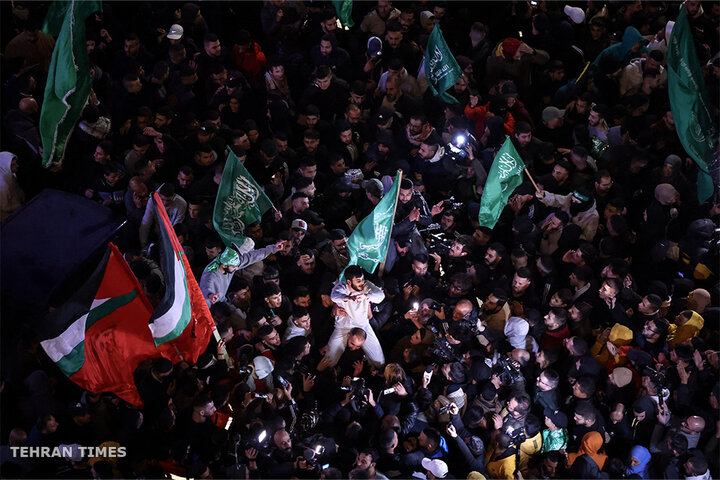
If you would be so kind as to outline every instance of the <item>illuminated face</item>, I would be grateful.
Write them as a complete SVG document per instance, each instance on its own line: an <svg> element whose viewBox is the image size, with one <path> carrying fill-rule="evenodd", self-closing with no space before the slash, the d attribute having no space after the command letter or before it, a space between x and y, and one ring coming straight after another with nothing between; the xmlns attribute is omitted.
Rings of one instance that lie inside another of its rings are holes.
<svg viewBox="0 0 720 480"><path fill-rule="evenodd" d="M325 90L327 90L331 83L332 77L332 75L328 75L327 77L322 78L318 78L316 82L318 87L319 88L324 91Z"/></svg>
<svg viewBox="0 0 720 480"><path fill-rule="evenodd" d="M466 255L465 251L464 253L464 248L462 244L458 242L454 242L451 247L449 252L449 256L457 258Z"/></svg>
<svg viewBox="0 0 720 480"><path fill-rule="evenodd" d="M180 171L177 176L178 184L181 188L185 188L189 187L193 180L193 174L187 174L181 171Z"/></svg>
<svg viewBox="0 0 720 480"><path fill-rule="evenodd" d="M276 347L280 346L281 342L281 339L277 331L273 329L273 331L269 334L263 338L263 342L267 345Z"/></svg>
<svg viewBox="0 0 720 480"><path fill-rule="evenodd" d="M219 39L218 41L205 43L205 52L211 57L216 57L220 55L221 53L221 45Z"/></svg>
<svg viewBox="0 0 720 480"><path fill-rule="evenodd" d="M421 133L423 124L420 120L416 119L411 119L409 123L409 130L410 134L415 135L417 135Z"/></svg>
<svg viewBox="0 0 720 480"><path fill-rule="evenodd" d="M500 261L501 257L499 257L497 253L494 249L488 248L488 249L485 256L485 263L490 266L494 266L495 265Z"/></svg>
<svg viewBox="0 0 720 480"><path fill-rule="evenodd" d="M605 283L604 282L599 291L599 295L601 299L606 300L613 298L616 294L617 293L609 284Z"/></svg>
<svg viewBox="0 0 720 480"><path fill-rule="evenodd" d="M215 158L212 152L199 152L196 156L196 160L199 165L204 166L209 166L213 164L215 160Z"/></svg>
<svg viewBox="0 0 720 480"><path fill-rule="evenodd" d="M228 103L229 109L230 107L231 112L236 113L240 110L239 109L240 104L237 98L231 98Z"/></svg>
<svg viewBox="0 0 720 480"><path fill-rule="evenodd" d="M381 18L387 18L390 13L392 9L391 2L389 1L383 0L379 0L381 1L378 1L376 9L378 14Z"/></svg>
<svg viewBox="0 0 720 480"><path fill-rule="evenodd" d="M346 237L341 239L332 241L333 248L339 252L339 253L344 254L348 252L347 241Z"/></svg>
<svg viewBox="0 0 720 480"><path fill-rule="evenodd" d="M600 121L600 115L597 111L591 110L588 119L588 124L593 127L598 125Z"/></svg>
<svg viewBox="0 0 720 480"><path fill-rule="evenodd" d="M100 146L97 146L94 153L93 157L95 161L96 162L102 164L109 158Z"/></svg>
<svg viewBox="0 0 720 480"><path fill-rule="evenodd" d="M566 181L569 176L569 172L564 168L559 165L555 165L552 171L552 175L555 180L560 184L561 184Z"/></svg>
<svg viewBox="0 0 720 480"><path fill-rule="evenodd" d="M304 315L304 316L297 318L296 317L293 321L297 327L301 328L305 330L309 330L311 325L310 315Z"/></svg>
<svg viewBox="0 0 720 480"><path fill-rule="evenodd" d="M394 49L398 47L401 42L403 37L401 32L387 31L385 38L386 42L389 47Z"/></svg>
<svg viewBox="0 0 720 480"><path fill-rule="evenodd" d="M339 134L340 141L347 145L349 145L352 141L352 130L349 129L344 131Z"/></svg>
<svg viewBox="0 0 720 480"><path fill-rule="evenodd" d="M330 55L332 51L332 45L329 41L325 40L321 40L320 45L320 51L321 55L326 57Z"/></svg>
<svg viewBox="0 0 720 480"><path fill-rule="evenodd" d="M415 275L418 276L424 276L427 272L428 268L428 264L418 261L414 261L412 264L412 269Z"/></svg>
<svg viewBox="0 0 720 480"><path fill-rule="evenodd" d="M319 144L319 139L308 138L304 138L303 143L307 152L311 153L313 152L318 148Z"/></svg>
<svg viewBox="0 0 720 480"><path fill-rule="evenodd" d="M526 278L520 277L516 274L515 274L512 281L512 288L513 292L518 293L525 291L530 284L531 284L530 280Z"/></svg>
<svg viewBox="0 0 720 480"><path fill-rule="evenodd" d="M347 346L349 350L354 351L359 350L363 345L365 341L366 340L359 336L351 336L348 338L348 342Z"/></svg>
<svg viewBox="0 0 720 480"><path fill-rule="evenodd" d="M602 195L606 194L611 188L613 184L611 177L601 177L599 182L595 182L595 187L597 192Z"/></svg>
<svg viewBox="0 0 720 480"><path fill-rule="evenodd" d="M400 203L405 204L407 203L411 200L413 191L412 189L400 189L399 194L399 199Z"/></svg>
<svg viewBox="0 0 720 480"><path fill-rule="evenodd" d="M271 73L272 77L276 80L279 80L283 78L285 74L284 66L280 65L276 66L271 67Z"/></svg>
<svg viewBox="0 0 720 480"><path fill-rule="evenodd" d="M279 308L282 304L282 293L278 293L265 298L265 301L268 307L271 308Z"/></svg>
<svg viewBox="0 0 720 480"><path fill-rule="evenodd" d="M365 281L364 276L360 276L362 277L358 277L351 279L353 280L348 280L349 284L352 289L356 291L360 291L364 290L365 286Z"/></svg>
<svg viewBox="0 0 720 480"><path fill-rule="evenodd" d="M516 132L515 137L520 145L521 146L526 146L531 142L532 138L532 133L517 133Z"/></svg>
<svg viewBox="0 0 720 480"><path fill-rule="evenodd" d="M302 255L298 261L298 265L302 271L306 274L311 274L314 272L316 263L315 256L311 257L307 255Z"/></svg>

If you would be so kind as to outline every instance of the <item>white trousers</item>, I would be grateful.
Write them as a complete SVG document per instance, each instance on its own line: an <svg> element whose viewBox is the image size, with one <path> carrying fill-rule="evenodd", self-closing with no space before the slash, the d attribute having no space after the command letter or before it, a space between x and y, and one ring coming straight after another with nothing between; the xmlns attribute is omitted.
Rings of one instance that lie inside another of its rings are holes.
<svg viewBox="0 0 720 480"><path fill-rule="evenodd" d="M361 328L366 332L367 337L362 347L371 365L377 367L382 367L385 363L385 358L379 341L372 327L369 324ZM331 361L331 366L336 366L346 347L347 339L347 334L355 327L340 327L336 326L328 342L329 351L326 355Z"/></svg>

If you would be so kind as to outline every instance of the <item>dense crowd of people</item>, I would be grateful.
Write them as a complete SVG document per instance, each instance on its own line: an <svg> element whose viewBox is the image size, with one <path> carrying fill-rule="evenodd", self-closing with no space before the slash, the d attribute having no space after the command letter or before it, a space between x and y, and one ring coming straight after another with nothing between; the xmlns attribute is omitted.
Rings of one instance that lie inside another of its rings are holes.
<svg viewBox="0 0 720 480"><path fill-rule="evenodd" d="M624 478L707 479L720 476L718 227L720 204L717 194L700 205L697 193L698 169L679 141L668 96L667 43L680 8L686 9L716 122L720 103L720 1L538 2L352 2L332 2L268 0L262 3L104 2L103 10L86 21L92 92L69 141L63 165L44 170L38 120L54 39L39 30L47 3L4 3L3 110L1 217L5 218L47 187L75 193L128 219L117 243L153 306L166 290L157 255L158 224L151 193L159 193L220 332L193 366L160 358L141 365L134 374L143 405L140 410L108 392L85 392L65 377L32 337L15 342L13 360L2 365L0 471L4 477L105 478L400 478ZM213 209L229 150L242 162L276 207L245 229L246 241L228 248L214 228ZM403 173L387 259L375 273L349 264L348 236L390 189L398 169ZM508 136L539 187L526 180L514 191L495 228L478 225L479 206L493 158ZM424 49L437 23L463 72L448 92L458 103L443 103L428 87ZM11 446L68 446L60 458L18 459ZM86 456L80 446L125 446L124 457Z"/></svg>

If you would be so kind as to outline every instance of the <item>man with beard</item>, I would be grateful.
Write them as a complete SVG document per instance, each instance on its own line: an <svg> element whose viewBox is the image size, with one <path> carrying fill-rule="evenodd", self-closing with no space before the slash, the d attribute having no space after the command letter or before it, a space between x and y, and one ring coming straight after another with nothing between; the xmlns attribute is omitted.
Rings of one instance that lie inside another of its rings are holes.
<svg viewBox="0 0 720 480"><path fill-rule="evenodd" d="M347 245L347 237L344 231L340 229L334 229L329 232L328 238L328 242L322 250L319 256L319 260L327 269L338 275L349 263L349 253Z"/></svg>
<svg viewBox="0 0 720 480"><path fill-rule="evenodd" d="M422 142L428 138L435 129L428 121L424 114L419 113L411 116L407 125L398 138L396 142L399 152L398 154L402 156L416 156L422 143Z"/></svg>
<svg viewBox="0 0 720 480"><path fill-rule="evenodd" d="M594 239L597 229L599 221L599 215L596 208L596 204L591 192L585 187L579 187L568 195L559 195L546 192L542 190L536 193L537 198L544 204L550 207L554 207L570 213L571 218L571 222L579 226L583 230L580 239L590 241Z"/></svg>
<svg viewBox="0 0 720 480"><path fill-rule="evenodd" d="M482 286L482 293L486 294L496 288L500 288L508 292L510 285L510 278L512 274L512 267L507 257L507 251L503 244L494 241L487 249L484 259L484 264L479 265L475 268L476 272L476 278Z"/></svg>
<svg viewBox="0 0 720 480"><path fill-rule="evenodd" d="M371 303L381 303L385 296L382 290L370 282L365 281L362 267L355 265L350 265L345 272L345 281L338 282L333 288L331 294L332 301L345 312L343 316L339 313L335 317L335 329L328 342L328 350L324 361L332 366L336 365L345 348L345 340L349 332L356 327L361 328L366 332L367 337L362 347L366 354L370 363L375 366L382 366L385 362L384 354L374 331L369 324L371 313Z"/></svg>
<svg viewBox="0 0 720 480"><path fill-rule="evenodd" d="M486 299L482 306L481 321L491 329L497 332L503 333L505 324L510 315L510 309L507 303L507 295L504 290L495 289Z"/></svg>

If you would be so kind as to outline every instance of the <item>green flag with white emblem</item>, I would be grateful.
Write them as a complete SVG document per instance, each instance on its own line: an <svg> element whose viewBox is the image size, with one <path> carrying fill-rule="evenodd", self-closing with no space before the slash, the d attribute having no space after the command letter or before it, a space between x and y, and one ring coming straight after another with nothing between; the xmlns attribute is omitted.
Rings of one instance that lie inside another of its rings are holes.
<svg viewBox="0 0 720 480"><path fill-rule="evenodd" d="M697 56L691 28L685 8L682 8L670 36L667 54L668 74L668 90L676 131L686 152L696 162L698 169L697 187L698 199L701 204L713 194L713 175L717 179L717 160L712 156L717 146L718 132L707 96L707 91Z"/></svg>
<svg viewBox="0 0 720 480"><path fill-rule="evenodd" d="M398 173L392 186L375 207L373 211L359 222L347 241L350 257L349 265L359 265L367 272L374 273L380 263L384 261L388 250L401 179L402 174Z"/></svg>
<svg viewBox="0 0 720 480"><path fill-rule="evenodd" d="M450 50L442 34L437 21L428 40L425 56L425 72L428 83L434 95L440 97L445 103L458 103L457 99L445 92L451 88L462 74L462 70Z"/></svg>
<svg viewBox="0 0 720 480"><path fill-rule="evenodd" d="M506 136L506 140L494 158L482 195L479 216L479 225L494 229L501 213L513 191L522 183L522 173L525 168L523 161L512 143L510 138Z"/></svg>
<svg viewBox="0 0 720 480"><path fill-rule="evenodd" d="M245 236L244 232L247 225L260 221L264 213L273 206L272 202L233 152L228 149L229 154L223 172L216 199L213 216L213 223L217 232L227 246L231 246L233 242L239 245L243 243Z"/></svg>

